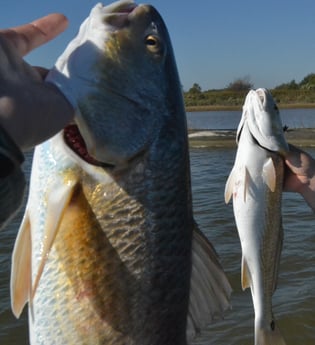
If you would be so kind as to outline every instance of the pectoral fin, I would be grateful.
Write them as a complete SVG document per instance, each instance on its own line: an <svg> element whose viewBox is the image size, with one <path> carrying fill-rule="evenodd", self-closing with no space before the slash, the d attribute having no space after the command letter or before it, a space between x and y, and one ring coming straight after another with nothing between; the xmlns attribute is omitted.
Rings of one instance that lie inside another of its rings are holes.
<svg viewBox="0 0 315 345"><path fill-rule="evenodd" d="M244 196L243 197L244 202L246 202L246 198L249 191L250 176L247 167L244 165L243 167L236 171L236 170L237 169L233 168L230 174L226 183L224 197L225 195L225 203L229 202L234 192L236 191L237 195L239 193Z"/></svg>
<svg viewBox="0 0 315 345"><path fill-rule="evenodd" d="M69 203L74 192L77 181L73 179L65 184L60 184L53 188L53 192L49 193L47 204L47 216L46 220L42 247L43 247L41 260L36 275L32 288L31 299L32 300L36 292L37 287L41 276L51 248L58 232L59 227L64 211Z"/></svg>
<svg viewBox="0 0 315 345"><path fill-rule="evenodd" d="M191 280L190 297L187 332L187 336L190 340L196 333L200 329L211 323L215 316L222 317L225 310L230 307L229 299L232 289L222 268L219 262L218 257L212 245L196 226L193 234L192 255L192 271Z"/></svg>
<svg viewBox="0 0 315 345"><path fill-rule="evenodd" d="M272 158L268 158L266 162L264 163L262 172L263 178L265 182L271 191L274 192L276 187L276 172L274 164Z"/></svg>
<svg viewBox="0 0 315 345"><path fill-rule="evenodd" d="M18 319L22 311L30 296L31 286L31 255L32 251L31 246L31 228L29 215L27 209L18 233L14 248L12 257L11 278L11 307L14 314Z"/></svg>
<svg viewBox="0 0 315 345"><path fill-rule="evenodd" d="M234 187L235 183L235 177L234 168L233 168L227 180L225 187L224 198L225 196L225 203L228 204L233 194Z"/></svg>
<svg viewBox="0 0 315 345"><path fill-rule="evenodd" d="M14 315L18 318L27 302L31 304L46 262L48 255L58 231L59 225L64 211L71 198L77 181L73 180L66 183L57 185L52 188L52 192L48 195L46 215L47 214L43 239L43 249L42 256L33 286L32 285L32 273L31 269L32 265L31 257L32 259L31 219L29 210L27 209L16 240L13 252L12 260L11 279L11 304Z"/></svg>

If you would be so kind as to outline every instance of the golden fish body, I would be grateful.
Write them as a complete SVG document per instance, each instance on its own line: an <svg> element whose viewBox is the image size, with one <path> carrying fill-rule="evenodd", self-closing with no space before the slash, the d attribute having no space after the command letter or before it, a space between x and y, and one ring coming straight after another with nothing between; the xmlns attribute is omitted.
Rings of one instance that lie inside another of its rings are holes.
<svg viewBox="0 0 315 345"><path fill-rule="evenodd" d="M189 281L191 266L191 240L193 225L187 206L188 200L183 203L184 210L180 210L177 203L181 195L187 196L187 188L180 190L174 180L165 177L166 181L157 180L158 184L154 190L150 191L143 175L141 162L131 176L118 178L119 183L108 177L106 182L100 181L78 169L70 174L68 169L62 173L65 179L76 180L67 206L64 210L53 245L50 251L32 303L33 308L30 314L31 327L35 330L31 343L37 344L44 333L53 333L56 340L59 332L63 336L55 343L110 344L153 344L159 342L184 344L184 339L179 340L177 336L185 337L185 332L178 332L179 328L186 329L187 312L189 297ZM148 199L152 194L152 204L149 209L143 199L144 191ZM34 274L38 271L38 260L33 267ZM61 319L54 316L59 314L64 315ZM129 182L127 186L123 186L125 179ZM163 198L169 199L164 204Z"/></svg>

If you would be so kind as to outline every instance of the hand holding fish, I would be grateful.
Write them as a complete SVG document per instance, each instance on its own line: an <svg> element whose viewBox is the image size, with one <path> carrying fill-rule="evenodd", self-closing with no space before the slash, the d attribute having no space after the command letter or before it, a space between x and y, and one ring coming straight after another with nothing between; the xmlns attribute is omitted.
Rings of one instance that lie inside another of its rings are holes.
<svg viewBox="0 0 315 345"><path fill-rule="evenodd" d="M10 29L0 30L0 124L7 132L22 150L32 147L47 139L56 133L61 129L72 119L73 113L73 109L65 98L57 89L57 88L49 83L44 83L43 80L47 71L42 68L36 68L29 65L24 61L22 57L39 46L46 43L65 30L67 24L67 20L62 14L50 14L31 23Z"/></svg>
<svg viewBox="0 0 315 345"><path fill-rule="evenodd" d="M286 158L285 162L287 167L286 172L284 183L284 190L288 192L296 192L300 193L311 208L315 211L315 160L310 155L296 147L292 145L289 145L290 151Z"/></svg>

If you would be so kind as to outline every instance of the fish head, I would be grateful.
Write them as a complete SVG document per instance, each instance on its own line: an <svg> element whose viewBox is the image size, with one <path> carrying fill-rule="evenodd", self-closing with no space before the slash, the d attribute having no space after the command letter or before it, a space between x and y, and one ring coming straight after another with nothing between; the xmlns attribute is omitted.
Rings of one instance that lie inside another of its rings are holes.
<svg viewBox="0 0 315 345"><path fill-rule="evenodd" d="M123 165L146 150L169 118L178 113L178 107L184 113L181 88L171 44L167 29L159 13L151 5L137 5L132 1L118 1L108 6L96 5L90 15L82 25L78 35L70 44L57 65L61 67L62 81L56 83L76 108L75 123L91 159L113 165ZM77 147L82 146L73 135L75 128L71 125L72 139ZM178 121L185 122L185 115Z"/></svg>
<svg viewBox="0 0 315 345"><path fill-rule="evenodd" d="M237 138L239 138L243 127L246 121L250 132L260 146L268 150L280 153L282 156L289 152L289 148L284 136L284 132L279 110L271 94L267 89L260 88L256 90L250 90L246 97L243 109L242 117L237 132Z"/></svg>

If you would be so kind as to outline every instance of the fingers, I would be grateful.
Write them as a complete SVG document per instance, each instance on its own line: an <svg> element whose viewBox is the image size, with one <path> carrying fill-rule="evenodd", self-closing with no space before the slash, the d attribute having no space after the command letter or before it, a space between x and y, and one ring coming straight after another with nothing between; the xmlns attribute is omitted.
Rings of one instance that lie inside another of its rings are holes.
<svg viewBox="0 0 315 345"><path fill-rule="evenodd" d="M295 173L301 172L299 171L300 169L302 173L302 166L301 155L302 151L296 147L290 144L289 145L289 152L287 156L286 157L285 162L290 169Z"/></svg>
<svg viewBox="0 0 315 345"><path fill-rule="evenodd" d="M290 150L289 154L286 158L285 162L286 164L292 171L294 173L301 176L305 176L309 178L313 177L315 173L315 160L306 152L292 145L290 145Z"/></svg>
<svg viewBox="0 0 315 345"><path fill-rule="evenodd" d="M27 82L22 84L8 85L5 96L0 97L0 111L6 116L0 116L0 124L7 132L18 146L23 150L27 150L49 138L58 132L68 124L73 118L74 114L74 110L69 102L57 88L57 87L49 83Z"/></svg>
<svg viewBox="0 0 315 345"><path fill-rule="evenodd" d="M51 14L36 20L34 22L13 28L5 30L0 30L0 34L11 41L22 57L30 51L54 38L66 29L68 25L68 20L64 15L60 14Z"/></svg>

